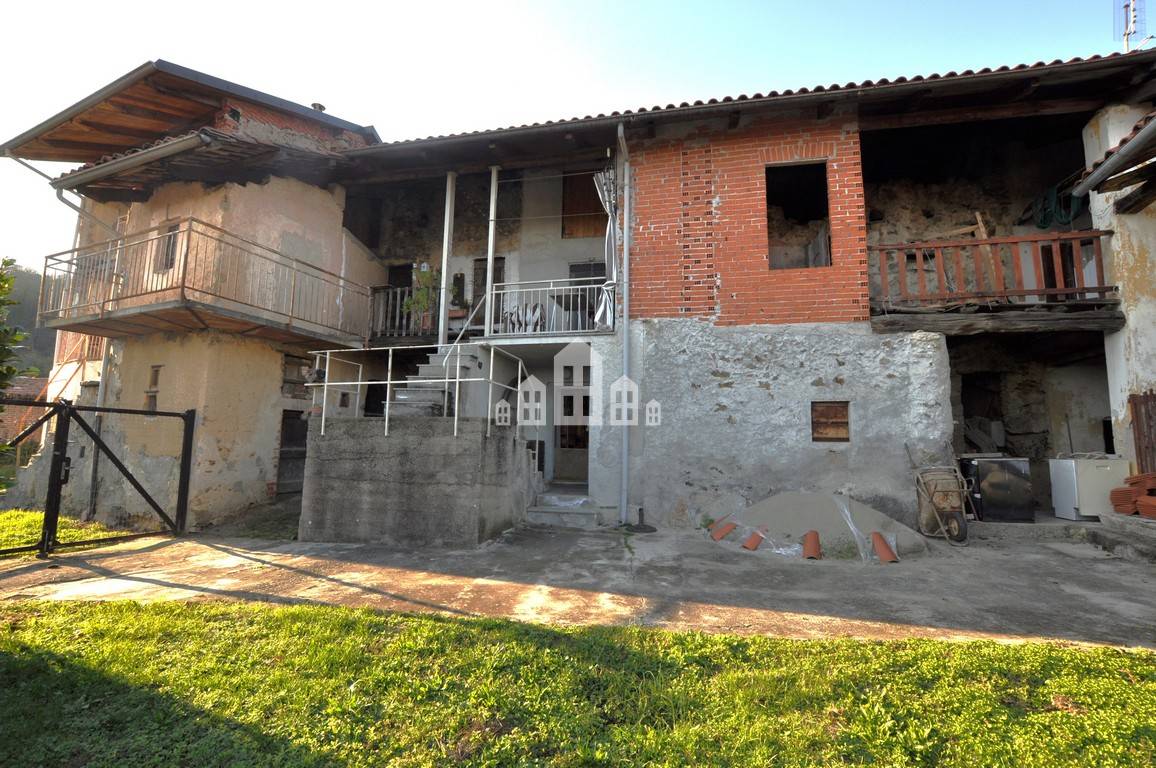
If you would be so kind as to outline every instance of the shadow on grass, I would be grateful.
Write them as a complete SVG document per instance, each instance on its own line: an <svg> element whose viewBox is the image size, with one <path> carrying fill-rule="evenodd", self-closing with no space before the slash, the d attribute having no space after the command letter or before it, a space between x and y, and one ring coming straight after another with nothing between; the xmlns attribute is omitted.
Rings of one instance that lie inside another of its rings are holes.
<svg viewBox="0 0 1156 768"><path fill-rule="evenodd" d="M0 652L0 765L115 767L171 765L176 766L341 766L342 762L228 719L198 709L157 690L152 686L134 685L57 654L19 644L16 654Z"/></svg>

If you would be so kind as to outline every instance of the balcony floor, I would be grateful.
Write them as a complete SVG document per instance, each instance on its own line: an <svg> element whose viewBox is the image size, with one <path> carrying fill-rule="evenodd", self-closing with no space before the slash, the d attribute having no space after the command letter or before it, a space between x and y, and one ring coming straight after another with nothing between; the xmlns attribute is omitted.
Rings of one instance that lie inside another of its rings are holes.
<svg viewBox="0 0 1156 768"><path fill-rule="evenodd" d="M161 302L98 313L71 312L69 317L42 318L43 327L96 336L114 338L169 332L179 333L212 330L289 344L314 344L319 341L354 347L363 346L364 338L305 323L292 324L281 319L267 317L252 311L243 311L186 299Z"/></svg>

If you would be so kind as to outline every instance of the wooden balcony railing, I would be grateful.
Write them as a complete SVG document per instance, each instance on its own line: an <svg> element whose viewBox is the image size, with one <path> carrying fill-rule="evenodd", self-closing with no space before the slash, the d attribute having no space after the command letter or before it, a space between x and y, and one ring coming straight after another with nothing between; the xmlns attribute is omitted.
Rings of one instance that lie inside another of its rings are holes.
<svg viewBox="0 0 1156 768"><path fill-rule="evenodd" d="M439 290L432 288L408 287L376 287L372 289L372 314L371 337L419 337L436 336L438 332L438 320ZM414 298L416 291L418 298Z"/></svg>
<svg viewBox="0 0 1156 768"><path fill-rule="evenodd" d="M870 293L873 307L880 310L966 303L991 303L1022 304L1107 299L1116 288L1106 280L1101 239L1111 232L1089 230L1085 231L963 240L953 240L874 245L868 246Z"/></svg>

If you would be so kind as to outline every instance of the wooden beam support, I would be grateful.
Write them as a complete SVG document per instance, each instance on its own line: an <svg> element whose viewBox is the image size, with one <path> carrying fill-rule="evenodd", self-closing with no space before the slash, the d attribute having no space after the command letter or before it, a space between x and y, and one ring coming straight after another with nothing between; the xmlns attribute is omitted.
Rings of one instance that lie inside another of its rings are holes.
<svg viewBox="0 0 1156 768"><path fill-rule="evenodd" d="M860 117L860 130L877 130L1014 118L1021 117L1042 116L1094 111L1104 105L1103 99L1064 99L1060 100L1029 102L1016 102L990 107L970 107L923 111L911 114L893 114L873 116Z"/></svg>
<svg viewBox="0 0 1156 768"><path fill-rule="evenodd" d="M1119 191L1131 186L1156 178L1156 163L1149 164L1136 167L1111 177L1099 185L1097 191L1102 193Z"/></svg>
<svg viewBox="0 0 1156 768"><path fill-rule="evenodd" d="M1095 309L1074 312L1052 311L1010 311L995 313L901 313L873 316L870 321L873 331L881 333L902 333L918 331L937 332L952 336L963 336L984 333L1016 333L1062 331L1089 331L1116 332L1125 326L1125 315L1120 309Z"/></svg>
<svg viewBox="0 0 1156 768"><path fill-rule="evenodd" d="M1156 182L1145 182L1145 183L1136 189L1115 201L1114 209L1117 214L1131 214L1140 212L1156 201Z"/></svg>

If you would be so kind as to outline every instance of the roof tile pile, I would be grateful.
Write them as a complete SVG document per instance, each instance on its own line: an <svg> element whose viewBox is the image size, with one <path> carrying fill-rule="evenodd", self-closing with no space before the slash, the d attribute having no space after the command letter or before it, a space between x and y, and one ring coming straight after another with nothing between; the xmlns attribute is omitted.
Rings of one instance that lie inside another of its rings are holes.
<svg viewBox="0 0 1156 768"><path fill-rule="evenodd" d="M1137 513L1145 517L1156 519L1156 473L1145 473L1126 477L1124 487L1115 488L1109 492L1109 499L1114 511L1123 514L1132 515Z"/></svg>

